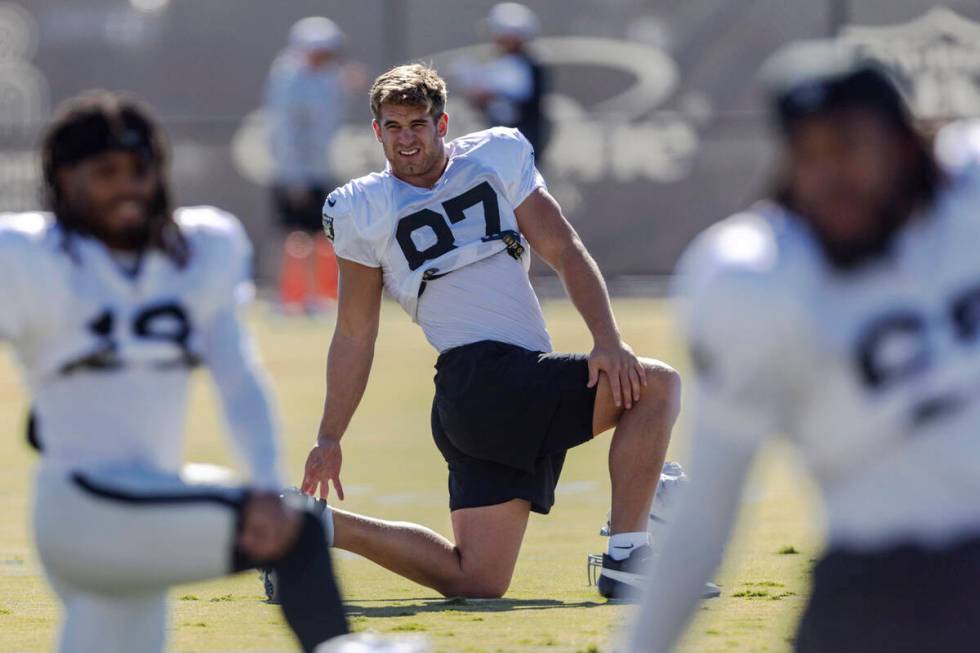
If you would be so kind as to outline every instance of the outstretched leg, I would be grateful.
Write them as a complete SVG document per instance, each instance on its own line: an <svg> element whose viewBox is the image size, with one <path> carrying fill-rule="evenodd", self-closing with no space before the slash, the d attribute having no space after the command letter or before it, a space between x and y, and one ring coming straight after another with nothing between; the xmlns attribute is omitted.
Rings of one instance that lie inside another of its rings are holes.
<svg viewBox="0 0 980 653"><path fill-rule="evenodd" d="M502 596L509 586L529 516L530 505L527 501L516 499L497 505L456 510L451 513L456 544L425 527L410 523L378 520L334 509L335 546L361 555L393 572L448 596L494 598Z"/></svg>

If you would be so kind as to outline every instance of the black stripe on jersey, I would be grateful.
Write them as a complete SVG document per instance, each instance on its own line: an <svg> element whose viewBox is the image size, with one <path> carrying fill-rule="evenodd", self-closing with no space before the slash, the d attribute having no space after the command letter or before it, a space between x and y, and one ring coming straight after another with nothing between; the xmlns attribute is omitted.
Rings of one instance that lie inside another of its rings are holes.
<svg viewBox="0 0 980 653"><path fill-rule="evenodd" d="M136 505L153 505L203 503L215 503L237 511L241 509L245 501L247 494L243 492L240 498L235 499L221 493L198 490L193 490L186 492L148 492L144 493L107 486L98 483L80 473L74 472L71 477L74 483L86 492L100 498Z"/></svg>
<svg viewBox="0 0 980 653"><path fill-rule="evenodd" d="M38 420L35 412L32 408L29 412L26 425L26 439L29 446L39 453L43 453L43 446L38 433Z"/></svg>
<svg viewBox="0 0 980 653"><path fill-rule="evenodd" d="M173 492L141 493L106 486L93 481L76 471L71 477L73 482L84 491L99 498L131 505L155 506L170 505L182 505L198 503L213 503L233 510L236 514L235 533L231 550L231 565L229 571L238 572L257 567L257 563L239 549L237 545L237 537L242 531L244 523L244 507L250 495L249 491L242 491L239 498L235 499L220 493L197 490L186 492Z"/></svg>
<svg viewBox="0 0 980 653"><path fill-rule="evenodd" d="M420 299L426 288L427 282L447 276L450 272L439 274L437 268L431 268L426 270L423 276L423 280L420 284L418 295Z"/></svg>

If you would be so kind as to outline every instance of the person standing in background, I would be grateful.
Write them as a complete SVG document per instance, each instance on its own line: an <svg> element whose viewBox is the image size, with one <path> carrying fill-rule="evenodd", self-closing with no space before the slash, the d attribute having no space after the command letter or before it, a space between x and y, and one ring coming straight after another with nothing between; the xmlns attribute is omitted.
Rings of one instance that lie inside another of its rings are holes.
<svg viewBox="0 0 980 653"><path fill-rule="evenodd" d="M490 126L501 126L518 128L531 144L536 154L536 159L541 163L550 135L550 125L543 112L542 99L547 89L547 74L534 55L530 43L539 31L539 19L530 9L520 3L506 2L495 5L487 17L487 25L496 50L496 56L484 65L464 72L460 75L463 95L483 113Z"/></svg>
<svg viewBox="0 0 980 653"><path fill-rule="evenodd" d="M274 163L273 206L284 235L279 273L279 303L284 312L319 312L331 306L336 297L337 267L331 246L322 234L321 209L325 195L334 185L329 164L330 145L344 119L349 86L355 82L340 57L345 35L334 22L324 17L306 17L294 24L289 33L288 44L272 64L265 89L265 109L269 122L270 147Z"/></svg>

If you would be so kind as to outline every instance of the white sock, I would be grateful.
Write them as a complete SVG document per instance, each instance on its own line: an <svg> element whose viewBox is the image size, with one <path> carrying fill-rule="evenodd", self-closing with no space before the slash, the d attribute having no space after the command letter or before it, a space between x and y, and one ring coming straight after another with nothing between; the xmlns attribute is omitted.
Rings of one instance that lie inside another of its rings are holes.
<svg viewBox="0 0 980 653"><path fill-rule="evenodd" d="M327 504L321 516L321 520L323 523L328 547L334 547L334 525L333 512L331 506Z"/></svg>
<svg viewBox="0 0 980 653"><path fill-rule="evenodd" d="M640 547L651 543L650 533L644 531L642 532L630 532L613 534L609 538L607 554L614 560L620 561L629 557L633 550Z"/></svg>

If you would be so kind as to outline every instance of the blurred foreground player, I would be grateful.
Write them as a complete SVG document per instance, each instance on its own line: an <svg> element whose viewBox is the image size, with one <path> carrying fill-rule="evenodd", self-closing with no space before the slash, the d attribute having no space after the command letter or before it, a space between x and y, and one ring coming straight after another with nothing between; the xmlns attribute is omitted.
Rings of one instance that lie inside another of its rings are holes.
<svg viewBox="0 0 980 653"><path fill-rule="evenodd" d="M828 520L828 547L813 571L812 594L798 630L795 648L800 653L975 652L980 634L980 338L980 132L955 124L939 136L938 156L917 131L910 112L889 76L877 65L840 46L819 42L798 45L775 56L764 71L781 137L785 164L771 198L709 229L696 240L682 260L679 279L687 304L682 320L697 368L692 483L666 544L632 634L629 651L661 653L672 649L696 605L699 586L718 564L754 453L768 436L784 433L798 445L822 492Z"/></svg>
<svg viewBox="0 0 980 653"><path fill-rule="evenodd" d="M35 436L44 452L36 475L35 538L46 575L65 606L60 652L156 653L165 649L168 586L217 577L260 565L272 565L280 576L283 613L305 651L347 630L319 518L281 503L277 428L256 355L237 317L239 303L248 296L251 246L236 218L209 206L171 210L162 132L146 111L130 100L102 92L68 100L46 132L42 152L47 212L25 213L0 217L0 338L11 343L33 400ZM204 363L214 377L231 433L252 474L249 488L191 484L179 475L188 388L192 368Z"/></svg>
<svg viewBox="0 0 980 653"><path fill-rule="evenodd" d="M308 456L302 490L326 496L332 482L341 500L341 440L365 390L373 359L383 288L388 288L439 353L431 418L432 435L448 466L450 511L455 542L415 524L384 522L333 509L334 543L448 596L499 597L508 589L530 513L549 513L567 450L613 428L607 458L612 488L611 536L598 587L605 596L623 596L644 579L640 574L650 550L646 523L679 403L679 376L663 362L637 357L620 335L600 271L537 173L532 145L516 128L495 128L462 136L447 143L446 85L434 70L418 64L391 69L376 80L371 93L374 132L389 163L384 171L353 180L327 196L323 223L337 250L341 280L338 316L327 364L327 396L316 445ZM556 270L595 341L589 355L554 354L537 297L528 279L529 246Z"/></svg>

